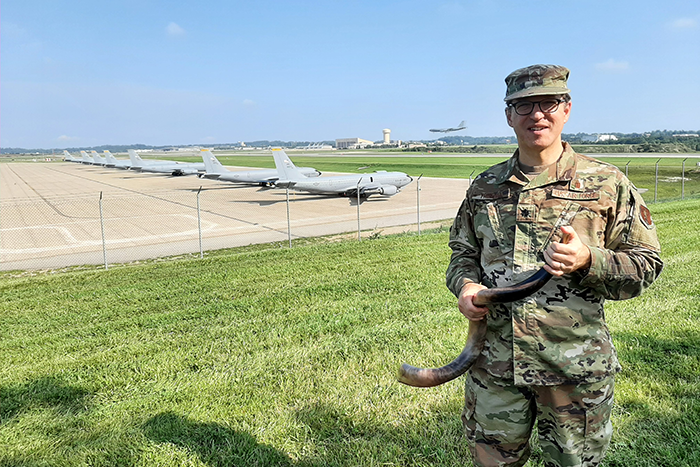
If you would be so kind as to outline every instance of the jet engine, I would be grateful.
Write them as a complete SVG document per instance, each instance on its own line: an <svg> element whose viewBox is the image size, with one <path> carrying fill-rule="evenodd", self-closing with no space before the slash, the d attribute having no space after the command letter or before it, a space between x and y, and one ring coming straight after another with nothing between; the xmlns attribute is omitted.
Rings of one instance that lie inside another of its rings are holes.
<svg viewBox="0 0 700 467"><path fill-rule="evenodd" d="M393 195L397 193L398 192L398 188L396 186L392 185L383 185L380 189L380 194L385 195Z"/></svg>

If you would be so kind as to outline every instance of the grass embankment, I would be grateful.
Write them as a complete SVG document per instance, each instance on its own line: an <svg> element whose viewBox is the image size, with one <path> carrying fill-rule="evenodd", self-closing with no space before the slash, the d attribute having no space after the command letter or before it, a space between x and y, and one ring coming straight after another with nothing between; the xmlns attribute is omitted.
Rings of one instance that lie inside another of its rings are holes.
<svg viewBox="0 0 700 467"><path fill-rule="evenodd" d="M449 254L445 231L415 236L382 237L360 242L314 243L289 249L252 249L213 253L206 259L15 277L5 273L0 279L3 300L0 304L0 356L0 466L159 466L188 465L228 466L469 465L466 446L461 434L462 379L428 390L398 385L394 375L401 361L429 367L450 361L462 348L467 328L442 280ZM639 299L608 304L607 315L624 369L617 380L613 444L605 466L700 466L700 281L696 269L700 239L700 200L652 205L663 245L666 268L658 282Z"/></svg>

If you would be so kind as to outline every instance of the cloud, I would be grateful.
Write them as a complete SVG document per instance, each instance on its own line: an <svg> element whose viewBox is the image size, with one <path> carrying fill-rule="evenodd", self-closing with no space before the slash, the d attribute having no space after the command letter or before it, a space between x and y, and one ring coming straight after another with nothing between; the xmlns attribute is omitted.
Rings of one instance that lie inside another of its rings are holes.
<svg viewBox="0 0 700 467"><path fill-rule="evenodd" d="M694 29L698 27L698 21L696 18L692 18L686 17L688 18L679 18L671 22L670 24L673 29Z"/></svg>
<svg viewBox="0 0 700 467"><path fill-rule="evenodd" d="M65 135L62 135L57 138L58 143L59 142L64 143L75 141L77 141L80 139L77 137L73 137Z"/></svg>
<svg viewBox="0 0 700 467"><path fill-rule="evenodd" d="M175 22L170 22L167 27L166 31L169 36L174 37L182 36L185 34L185 30Z"/></svg>
<svg viewBox="0 0 700 467"><path fill-rule="evenodd" d="M256 107L257 103L255 101L248 99L244 99L242 102L242 103L245 108L251 108Z"/></svg>
<svg viewBox="0 0 700 467"><path fill-rule="evenodd" d="M629 70L629 63L624 61L618 61L611 58L607 60L607 61L595 64L595 68L600 71L617 72L621 72Z"/></svg>

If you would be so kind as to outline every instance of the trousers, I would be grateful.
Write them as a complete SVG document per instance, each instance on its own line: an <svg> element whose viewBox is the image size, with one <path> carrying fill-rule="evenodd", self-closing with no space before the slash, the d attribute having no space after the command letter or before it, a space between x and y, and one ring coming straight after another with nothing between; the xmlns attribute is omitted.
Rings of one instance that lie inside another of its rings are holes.
<svg viewBox="0 0 700 467"><path fill-rule="evenodd" d="M602 459L610 442L612 431L610 418L613 402L614 380L613 375L599 382L556 386L515 386L513 382L495 378L481 368L472 368L467 374L464 409L462 419L475 466L493 467L525 465L531 454L530 440L533 429L537 423L539 444L542 450L544 463L548 467L596 467Z"/></svg>

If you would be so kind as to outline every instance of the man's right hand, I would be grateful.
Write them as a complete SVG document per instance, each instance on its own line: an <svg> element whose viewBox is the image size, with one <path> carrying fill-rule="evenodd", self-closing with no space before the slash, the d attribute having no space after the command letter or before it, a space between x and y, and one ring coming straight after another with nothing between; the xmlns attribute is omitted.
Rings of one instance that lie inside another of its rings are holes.
<svg viewBox="0 0 700 467"><path fill-rule="evenodd" d="M473 298L479 291L488 288L483 285L471 282L469 282L462 287L458 301L458 306L460 311L465 317L471 321L478 321L484 318L488 312L488 308L483 306L477 306L473 304Z"/></svg>

